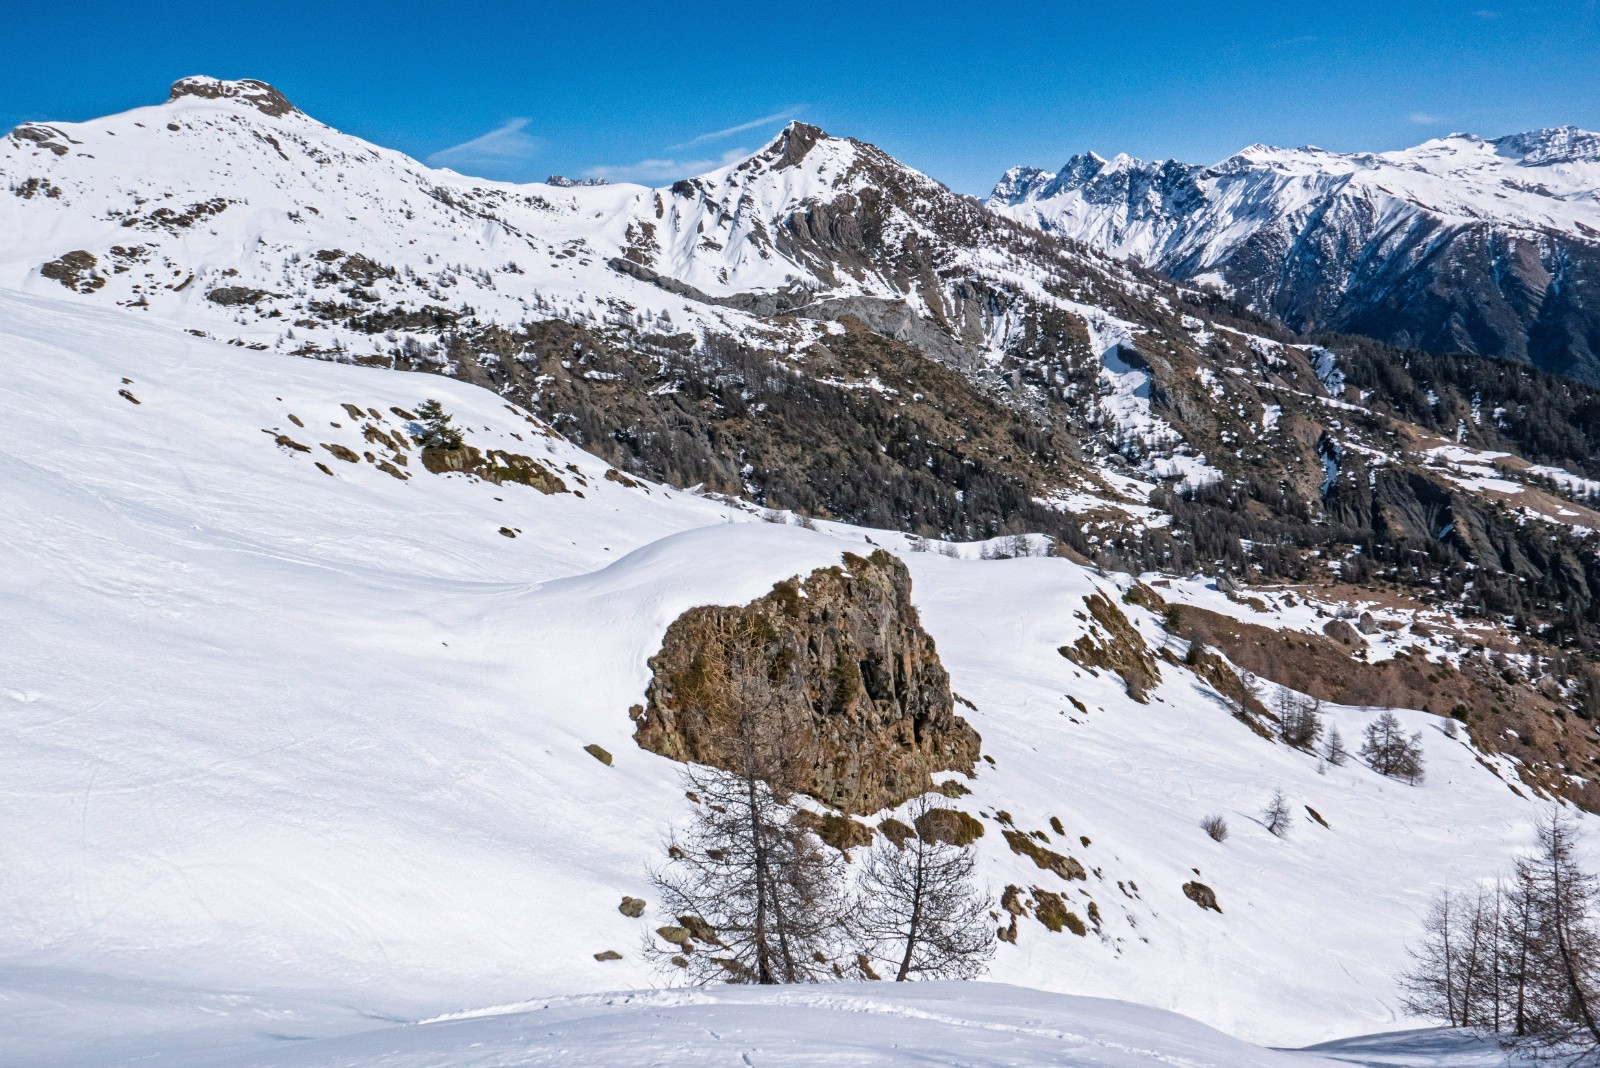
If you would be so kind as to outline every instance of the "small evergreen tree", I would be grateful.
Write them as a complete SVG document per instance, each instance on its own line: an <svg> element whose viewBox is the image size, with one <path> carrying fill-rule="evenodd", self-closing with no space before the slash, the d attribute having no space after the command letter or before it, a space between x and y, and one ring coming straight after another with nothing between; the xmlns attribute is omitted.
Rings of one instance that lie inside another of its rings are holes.
<svg viewBox="0 0 1600 1068"><path fill-rule="evenodd" d="M453 425L452 416L445 412L440 402L435 399L427 399L416 410L422 432L419 441L424 448L433 448L445 450L452 450L461 448L463 441L461 430Z"/></svg>

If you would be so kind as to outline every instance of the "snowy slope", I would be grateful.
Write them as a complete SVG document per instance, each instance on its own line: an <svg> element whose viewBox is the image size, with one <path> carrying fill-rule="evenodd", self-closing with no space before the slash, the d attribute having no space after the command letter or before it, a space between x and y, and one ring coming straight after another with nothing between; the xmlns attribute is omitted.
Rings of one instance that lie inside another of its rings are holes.
<svg viewBox="0 0 1600 1068"><path fill-rule="evenodd" d="M917 604L990 755L960 806L984 818L983 877L991 887L1049 888L1098 924L1081 937L1020 917L1017 944L1001 946L992 977L1043 989L1114 997L1177 1010L1246 1038L1299 1043L1399 1025L1393 979L1430 891L1493 874L1527 841L1536 810L1425 713L1401 713L1425 737L1430 779L1415 789L1351 766L1318 772L1316 760L1254 736L1184 669L1167 664L1149 705L1133 703L1113 676L1085 674L1055 651L1085 633L1084 596L1125 583L1060 559L985 560L912 552L902 536L825 524L817 531L764 522L752 511L657 487L613 483L602 465L488 392L441 379L256 353L65 300L0 294L0 347L6 354L0 495L14 561L0 586L7 654L0 747L7 832L0 841L0 1061L95 1041L159 1050L176 1033L353 1031L350 1015L408 1019L535 996L658 985L639 948L660 917L621 917L620 895L651 896L643 874L669 823L689 814L673 765L632 745L629 716L667 623L692 604L739 603L872 541L906 554ZM574 492L556 494L409 469L406 481L320 447L372 448L356 424L394 428L425 393L439 396L479 447L504 447L550 465ZM1087 880L1066 882L1006 848L999 812L1090 869ZM1274 787L1326 818L1328 829L1304 817L1282 842L1253 821ZM1223 912L1201 911L1181 891L1193 879L1214 888ZM1228 816L1235 835L1219 846L1196 825L1212 811ZM1155 619L1130 604L1125 610L1153 643L1163 640ZM1333 711L1349 739L1370 712ZM594 742L616 757L608 768L582 750Z"/></svg>
<svg viewBox="0 0 1600 1068"><path fill-rule="evenodd" d="M736 1066L1072 1065L1081 1068L1133 1068L1178 1064L1196 1068L1325 1068L1352 1063L1375 1068L1499 1068L1510 1063L1491 1041L1437 1030L1371 1036L1300 1052L1254 1047L1175 1015L1122 1002L1060 995L992 983L924 983L901 985L846 983L817 988L724 987L569 996L451 1014L412 1025L376 1020L327 1035L295 1031L223 1038L193 1032L172 1037L159 1062L171 1068L419 1068L579 1064L601 1068ZM95 1064L139 1063L140 1054L132 1047L107 1042ZM220 1015L246 1012L239 1006L209 1006Z"/></svg>
<svg viewBox="0 0 1600 1068"><path fill-rule="evenodd" d="M301 1066L344 1064L424 1065L583 1064L596 1066L675 1065L885 1065L1068 1064L1085 1068L1138 1068L1175 1062L1199 1068L1315 1068L1339 1063L1321 1056L1273 1051L1251 1046L1171 1014L1107 1000L1066 997L995 984L928 983L896 988L855 983L822 989L774 990L729 987L569 998L447 1017L399 1032L389 1029L228 1060L227 1064Z"/></svg>
<svg viewBox="0 0 1600 1068"><path fill-rule="evenodd" d="M842 199L850 203L892 177L914 197L960 199L874 148L795 123L748 159L661 190L626 184L591 187L496 183L435 169L333 129L300 112L262 83L195 77L176 82L168 102L81 123L23 124L0 142L0 179L14 195L0 199L0 286L58 295L62 285L99 304L113 303L243 344L362 357L388 354L399 336L414 333L397 314L393 330L363 331L332 321L326 306L353 303L367 312L442 312L465 320L510 325L545 317L672 324L675 328L800 339L814 335L795 323L782 327L706 299L791 292L821 296L923 297L881 264L841 270L784 231L790 219ZM931 236L915 213L895 207L880 238L886 248ZM965 266L1003 271L1037 291L1037 279L994 255L963 255ZM89 254L94 264L62 275L42 268L73 251ZM633 274L655 274L677 284L663 288ZM347 251L358 251L365 262L342 264Z"/></svg>

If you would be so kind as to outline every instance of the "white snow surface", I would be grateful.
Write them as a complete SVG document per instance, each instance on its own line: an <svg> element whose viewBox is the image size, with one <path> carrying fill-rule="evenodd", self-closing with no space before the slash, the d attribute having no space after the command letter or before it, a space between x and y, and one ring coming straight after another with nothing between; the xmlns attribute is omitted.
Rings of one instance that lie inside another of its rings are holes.
<svg viewBox="0 0 1600 1068"><path fill-rule="evenodd" d="M164 1063L190 1040L209 1048L235 1032L327 1035L479 1005L671 984L643 963L640 944L666 916L622 917L622 894L653 898L645 873L669 824L690 814L674 764L635 747L628 709L643 699L651 657L670 621L693 604L738 603L873 543L905 555L917 605L989 754L958 805L985 819L980 871L987 886L1059 891L1091 928L1081 938L1022 916L1016 945L1001 945L990 977L1041 990L1115 998L1179 1012L1248 1040L1297 1044L1403 1026L1393 982L1430 894L1498 873L1529 840L1538 803L1520 797L1427 713L1399 712L1424 737L1429 780L1412 788L1353 764L1319 774L1316 759L1256 737L1187 671L1167 664L1149 705L1133 703L1116 677L1083 672L1056 652L1086 632L1085 596L1128 583L1057 558L986 560L912 551L903 536L825 523L816 531L760 521L754 510L665 488L608 482L605 466L489 392L446 379L254 352L69 299L0 292L1 503L8 563L0 578L5 836L0 836L0 1063L114 1063L65 1050L141 1049ZM376 410L391 432L424 396L438 396L476 446L520 452L550 464L581 497L413 471L406 482L320 447L372 448L344 405ZM997 811L1089 868L1088 880L1066 882L1006 848ZM1301 818L1286 841L1266 833L1256 816L1277 787L1330 822ZM1192 879L1216 890L1223 913L1198 909L1181 890ZM1353 740L1372 710L1333 708L1328 716ZM1152 615L1123 606L1152 644L1167 640ZM1197 824L1221 812L1234 834L1218 845ZM424 1053L374 1064L474 1063ZM615 756L608 768L582 750L594 742ZM312 447L309 455L273 444L279 433Z"/></svg>
<svg viewBox="0 0 1600 1068"><path fill-rule="evenodd" d="M298 1006L175 991L145 992L147 1008L162 997L199 999L213 1016L211 1024L171 1036L156 1055L164 1068L501 1068L509 1066L580 1065L596 1068L717 1068L841 1066L1073 1066L1077 1068L1330 1068L1350 1064L1419 1068L1486 1068L1513 1063L1488 1040L1437 1030L1382 1034L1303 1051L1272 1050L1242 1042L1178 1015L1125 1002L1070 996L986 982L853 983L811 987L719 987L565 996L457 1013L413 1023L349 1018L341 1031L310 1025ZM112 1067L149 1063L153 1054L121 1036L92 1032L91 1053L74 1062ZM61 1062L24 1055L8 1063L24 1068Z"/></svg>

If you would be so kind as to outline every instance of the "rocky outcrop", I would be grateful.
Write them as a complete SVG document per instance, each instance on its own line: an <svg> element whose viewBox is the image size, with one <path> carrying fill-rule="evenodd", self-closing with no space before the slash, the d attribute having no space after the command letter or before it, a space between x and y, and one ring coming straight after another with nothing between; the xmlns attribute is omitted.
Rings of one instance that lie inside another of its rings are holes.
<svg viewBox="0 0 1600 1068"><path fill-rule="evenodd" d="M1213 889L1207 885L1196 881L1191 881L1183 884L1182 893L1203 910L1213 910L1222 913L1221 909Z"/></svg>
<svg viewBox="0 0 1600 1068"><path fill-rule="evenodd" d="M770 593L744 606L694 607L672 623L650 664L652 674L645 705L636 709L636 741L647 750L675 759L735 770L744 767L742 740L779 752L784 785L848 813L869 814L933 789L931 773L953 769L971 774L981 746L977 732L955 713L948 676L911 602L910 576L902 561L880 550L868 558L846 553L842 564L778 583Z"/></svg>
<svg viewBox="0 0 1600 1068"><path fill-rule="evenodd" d="M470 444L453 449L425 447L420 457L425 468L435 474L459 473L474 476L498 485L509 482L528 486L548 495L569 492L565 482L545 465L526 455L491 449L486 454Z"/></svg>
<svg viewBox="0 0 1600 1068"><path fill-rule="evenodd" d="M271 295L268 291L244 286L223 286L211 290L205 295L209 301L227 307L233 307L245 305L252 305Z"/></svg>
<svg viewBox="0 0 1600 1068"><path fill-rule="evenodd" d="M96 271L97 259L93 254L85 250L76 250L65 254L41 266L40 273L43 277L50 278L79 293L89 293L106 285L106 279Z"/></svg>
<svg viewBox="0 0 1600 1068"><path fill-rule="evenodd" d="M188 97L213 100L224 99L236 100L255 108L264 114L275 117L289 114L297 110L279 90L264 82L253 79L227 81L205 76L190 76L175 82L170 89L169 102Z"/></svg>
<svg viewBox="0 0 1600 1068"><path fill-rule="evenodd" d="M1093 620L1088 634L1081 636L1072 646L1063 646L1058 650L1061 655L1089 670L1102 669L1113 671L1123 679L1128 693L1135 701L1148 702L1147 691L1160 681L1159 668L1142 636L1115 604L1103 593L1095 593L1084 599Z"/></svg>

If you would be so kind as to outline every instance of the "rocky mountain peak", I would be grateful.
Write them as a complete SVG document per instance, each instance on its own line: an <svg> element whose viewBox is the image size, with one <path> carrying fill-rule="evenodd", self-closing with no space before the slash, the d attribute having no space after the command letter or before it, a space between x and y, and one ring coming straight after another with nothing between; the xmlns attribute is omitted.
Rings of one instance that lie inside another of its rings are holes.
<svg viewBox="0 0 1600 1068"><path fill-rule="evenodd" d="M1055 173L1034 166L1016 166L1007 170L996 184L990 195L990 200L1010 204L1022 203L1055 178Z"/></svg>
<svg viewBox="0 0 1600 1068"><path fill-rule="evenodd" d="M171 86L168 102L176 101L185 97L193 97L208 100L235 100L275 117L290 114L297 110L280 91L267 83L254 79L225 80L207 76L190 76L179 80Z"/></svg>
<svg viewBox="0 0 1600 1068"><path fill-rule="evenodd" d="M1496 139L1492 142L1501 153L1520 156L1523 166L1539 166L1563 163L1600 161L1600 135L1572 125L1529 131Z"/></svg>
<svg viewBox="0 0 1600 1068"><path fill-rule="evenodd" d="M790 122L769 146L768 151L774 158L774 169L779 170L798 165L819 142L829 139L829 135L818 127L795 120Z"/></svg>

